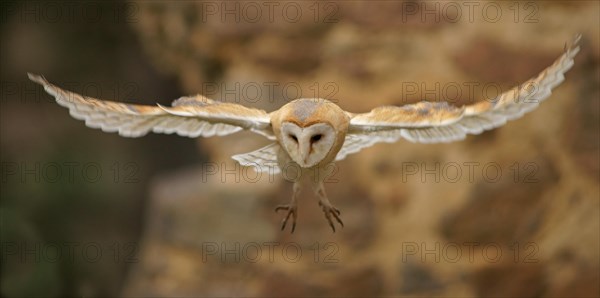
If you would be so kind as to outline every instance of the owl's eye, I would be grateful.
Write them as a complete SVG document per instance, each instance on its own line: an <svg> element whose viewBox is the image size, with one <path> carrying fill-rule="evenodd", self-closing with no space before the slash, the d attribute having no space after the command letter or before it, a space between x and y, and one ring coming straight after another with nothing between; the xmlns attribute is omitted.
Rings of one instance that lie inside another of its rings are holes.
<svg viewBox="0 0 600 298"><path fill-rule="evenodd" d="M297 137L295 135L291 134L289 134L289 137L295 141L297 144L298 140Z"/></svg>
<svg viewBox="0 0 600 298"><path fill-rule="evenodd" d="M322 137L322 134L316 134L318 135L313 135L311 138L311 142L315 142L319 141Z"/></svg>

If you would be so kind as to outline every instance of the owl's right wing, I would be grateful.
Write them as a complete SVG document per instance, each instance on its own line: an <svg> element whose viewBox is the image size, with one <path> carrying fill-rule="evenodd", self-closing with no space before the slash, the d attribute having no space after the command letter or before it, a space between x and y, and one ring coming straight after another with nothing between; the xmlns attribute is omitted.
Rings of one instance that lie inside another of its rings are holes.
<svg viewBox="0 0 600 298"><path fill-rule="evenodd" d="M347 154L353 153L379 142L394 142L402 138L406 139L412 142L427 143L450 142L464 139L467 134L477 134L504 125L507 121L516 119L536 108L540 102L549 97L553 88L559 85L564 79L564 73L573 66L573 59L579 50L578 42L581 37L578 35L570 45L565 47L565 51L554 63L532 79L501 94L491 101L482 101L474 104L461 107L452 106L445 102L428 102L424 101L414 104L402 106L386 106L375 108L370 113L356 114L348 113L351 118L348 133L344 144L337 156L337 160L343 159Z"/></svg>
<svg viewBox="0 0 600 298"><path fill-rule="evenodd" d="M128 104L101 100L84 96L64 90L50 83L43 77L32 74L28 74L29 79L43 86L47 92L55 98L58 104L68 108L71 115L76 119L83 120L88 127L101 129L106 132L116 132L125 137L140 137L150 132L171 134L176 133L181 136L192 137L202 136L206 137L227 135L245 129L258 133L270 139L275 139L272 130L268 114L263 110L250 108L237 104L220 102L209 99L199 95L180 98L174 101L171 107Z"/></svg>

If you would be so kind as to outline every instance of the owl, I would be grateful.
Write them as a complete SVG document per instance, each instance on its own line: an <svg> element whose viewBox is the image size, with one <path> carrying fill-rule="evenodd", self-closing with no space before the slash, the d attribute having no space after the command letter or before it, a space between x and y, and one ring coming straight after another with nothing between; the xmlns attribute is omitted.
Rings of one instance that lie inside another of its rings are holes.
<svg viewBox="0 0 600 298"><path fill-rule="evenodd" d="M283 177L293 183L293 193L290 203L276 207L275 211L285 211L280 230L284 230L291 218L291 233L295 230L297 218L297 200L301 190L309 187L313 189L326 219L331 228L335 233L336 223L343 227L340 211L330 203L322 183L332 170L331 164L376 143L383 142L395 142L401 139L421 143L451 142L464 139L468 134L477 134L500 126L534 109L551 94L552 89L564 81L564 73L572 67L574 57L579 51L578 42L581 36L577 36L553 64L525 83L501 94L492 100L486 100L457 108L445 102L422 102L401 106L380 106L366 113L352 113L344 110L332 102L321 98L304 98L293 100L272 113L238 104L215 101L201 95L182 97L174 101L171 106L152 106L120 103L95 99L64 90L50 83L41 76L28 74L30 80L42 85L47 93L55 97L57 103L69 109L71 116L84 121L87 126L107 132L116 132L123 137L140 137L150 132L172 134L193 138L229 135L242 130L248 130L261 135L272 141L269 145L252 152L232 156L242 165L254 167L256 171L295 171Z"/></svg>

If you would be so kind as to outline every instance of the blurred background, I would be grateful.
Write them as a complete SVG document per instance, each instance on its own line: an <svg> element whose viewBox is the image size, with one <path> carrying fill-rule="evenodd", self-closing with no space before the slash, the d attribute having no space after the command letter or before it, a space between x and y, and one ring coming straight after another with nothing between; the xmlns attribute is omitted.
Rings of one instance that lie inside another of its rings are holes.
<svg viewBox="0 0 600 298"><path fill-rule="evenodd" d="M121 2L2 1L1 6L1 208L1 296L87 296L190 296L312 296L593 297L600 295L599 107L600 9L598 1L551 1L443 2L405 1L177 2L157 1ZM171 135L151 135L132 140L85 127L25 76L27 72L38 73L65 89L97 98L145 104L167 104L180 96L200 93L212 98L272 110L298 97L325 97L351 112L363 112L384 104L402 105L422 100L445 101L458 105L489 99L540 72L562 53L564 45L577 33L582 33L581 50L564 82L537 110L496 130L452 144L413 144L406 141L376 145L342 160L326 185L330 200L342 211L345 227L332 234L310 191L300 198L298 226L294 234L279 231L282 215L272 210L290 199L291 185L278 176L258 175L235 164L229 156L254 150L269 143L257 134L241 133L221 138L189 139Z"/></svg>

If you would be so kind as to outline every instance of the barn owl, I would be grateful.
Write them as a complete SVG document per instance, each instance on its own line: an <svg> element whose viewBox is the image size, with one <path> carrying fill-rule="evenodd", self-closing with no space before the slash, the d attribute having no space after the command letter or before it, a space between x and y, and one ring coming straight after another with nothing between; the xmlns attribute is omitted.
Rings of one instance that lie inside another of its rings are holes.
<svg viewBox="0 0 600 298"><path fill-rule="evenodd" d="M84 121L87 126L109 132L116 132L123 137L140 137L150 132L172 134L189 137L225 136L242 130L255 132L271 140L271 144L252 152L233 156L241 165L252 166L259 172L274 166L276 171L293 168L297 170L296 175L284 175L285 179L293 182L293 194L289 204L277 206L274 211L285 211L280 230L285 230L287 222L291 218L291 233L295 231L297 216L297 198L302 188L311 187L318 198L318 203L334 233L336 222L343 227L340 211L330 203L324 189L323 182L332 169L329 165L378 142L395 142L402 138L412 142L426 143L447 142L462 140L469 134L477 134L500 126L532 110L551 94L551 90L564 80L564 73L572 67L574 57L579 50L577 36L554 63L535 77L495 98L460 107L456 107L443 102L422 102L401 106L380 106L366 113L349 113L329 100L318 98L293 100L272 113L236 104L215 101L200 95L183 97L174 101L171 106L152 106L120 103L95 99L64 90L50 83L39 75L27 74L31 80L42 85L47 93L55 97L57 103L67 108L73 117Z"/></svg>

